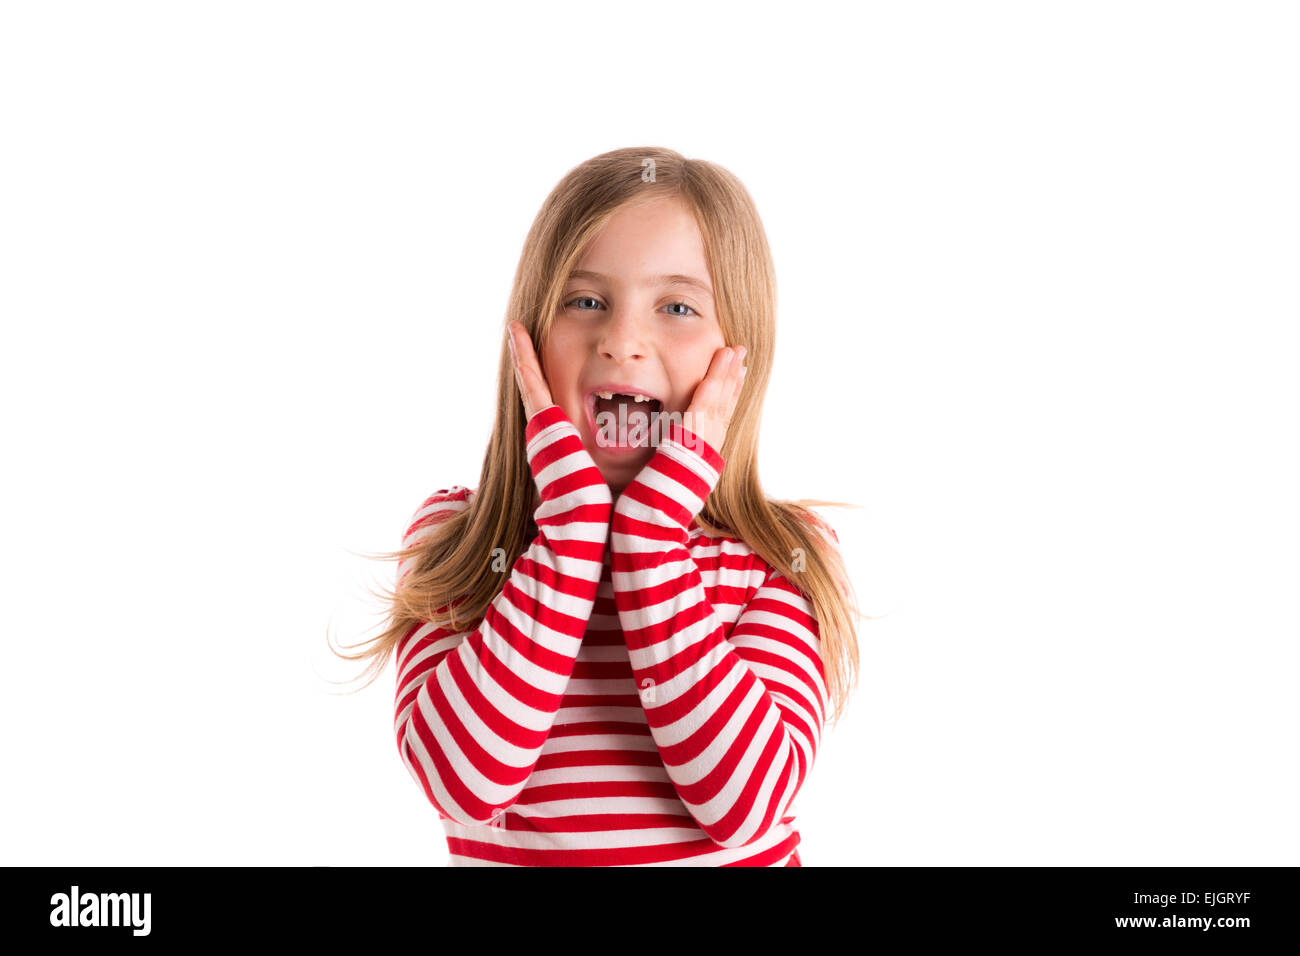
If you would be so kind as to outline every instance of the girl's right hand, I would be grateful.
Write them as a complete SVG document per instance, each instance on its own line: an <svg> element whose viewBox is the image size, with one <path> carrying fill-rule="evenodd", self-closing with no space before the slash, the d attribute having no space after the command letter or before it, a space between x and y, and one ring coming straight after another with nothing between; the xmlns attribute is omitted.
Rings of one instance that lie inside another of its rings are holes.
<svg viewBox="0 0 1300 956"><path fill-rule="evenodd" d="M517 320L507 324L507 339L510 347L515 375L524 405L526 418L530 420L536 412L554 404L548 385L543 374L530 338L525 328Z"/></svg>

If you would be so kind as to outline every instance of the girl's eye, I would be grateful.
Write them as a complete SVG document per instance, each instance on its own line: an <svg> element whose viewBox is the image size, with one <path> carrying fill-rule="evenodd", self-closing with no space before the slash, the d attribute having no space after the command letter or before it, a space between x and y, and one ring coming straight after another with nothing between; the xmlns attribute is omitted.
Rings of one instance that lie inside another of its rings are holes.
<svg viewBox="0 0 1300 956"><path fill-rule="evenodd" d="M576 306L580 312L604 307L596 298L589 296L578 296L564 303L566 308L574 307L578 303L593 303L588 306ZM671 308L679 306L687 312L669 312L676 317L686 317L699 314L692 307L683 302L673 302L664 308Z"/></svg>

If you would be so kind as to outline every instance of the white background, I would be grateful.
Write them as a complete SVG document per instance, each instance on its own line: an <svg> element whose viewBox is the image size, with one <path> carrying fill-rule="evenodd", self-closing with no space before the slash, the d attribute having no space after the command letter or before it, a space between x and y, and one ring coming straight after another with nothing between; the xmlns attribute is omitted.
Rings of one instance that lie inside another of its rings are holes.
<svg viewBox="0 0 1300 956"><path fill-rule="evenodd" d="M828 733L797 804L804 864L1294 865L1300 861L1296 748L1300 546L1297 487L1300 33L1293 5L1258 3L677 4L115 3L7 4L0 15L0 290L3 415L3 864L443 864L447 849L435 812L400 761L392 733L393 670L350 697L325 682L358 673L326 648L376 635L380 608L366 590L392 581L393 565L357 556L395 548L411 511L436 488L476 484L491 423L504 308L524 236L545 195L572 165L617 146L661 145L729 167L755 196L772 244L780 287L778 352L764 420L761 467L769 495L855 501L860 510L824 509L843 540L863 607L860 683L847 719Z"/></svg>

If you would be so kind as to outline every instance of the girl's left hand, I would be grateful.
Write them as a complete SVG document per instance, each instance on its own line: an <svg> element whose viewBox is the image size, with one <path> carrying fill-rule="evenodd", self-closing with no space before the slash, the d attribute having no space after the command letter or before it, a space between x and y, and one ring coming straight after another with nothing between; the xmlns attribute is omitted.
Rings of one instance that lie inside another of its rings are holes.
<svg viewBox="0 0 1300 956"><path fill-rule="evenodd" d="M747 369L743 364L745 346L723 347L716 351L705 377L696 388L684 418L684 426L720 453L730 421L735 409Z"/></svg>

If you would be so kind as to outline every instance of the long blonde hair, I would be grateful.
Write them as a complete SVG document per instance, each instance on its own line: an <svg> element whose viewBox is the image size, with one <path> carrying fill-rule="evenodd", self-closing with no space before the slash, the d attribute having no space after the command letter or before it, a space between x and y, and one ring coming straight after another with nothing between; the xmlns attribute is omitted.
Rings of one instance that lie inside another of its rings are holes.
<svg viewBox="0 0 1300 956"><path fill-rule="evenodd" d="M818 624L830 723L838 721L857 678L858 656L855 617L861 617L833 530L809 506L858 507L852 504L814 499L775 501L765 495L758 477L757 450L761 410L774 359L776 286L770 250L757 209L743 184L725 168L662 147L616 149L585 161L564 176L544 202L525 240L507 309L506 322L518 321L528 330L538 356L559 307L563 284L586 248L612 215L627 204L662 198L683 199L693 211L702 234L720 325L727 345L745 344L748 373L721 449L726 465L697 519L706 535L739 539L796 587L812 603ZM499 546L514 556L524 552L531 515L524 507L501 504L537 500L523 442L526 418L504 335L499 359L496 421L471 504L441 522L419 544L371 557L406 563L395 587L381 595L388 611L384 630L359 654L333 653L347 660L370 659L367 684L381 673L401 639L426 622L464 632L477 626L506 581L492 555Z"/></svg>

